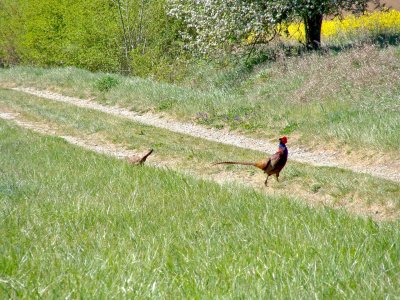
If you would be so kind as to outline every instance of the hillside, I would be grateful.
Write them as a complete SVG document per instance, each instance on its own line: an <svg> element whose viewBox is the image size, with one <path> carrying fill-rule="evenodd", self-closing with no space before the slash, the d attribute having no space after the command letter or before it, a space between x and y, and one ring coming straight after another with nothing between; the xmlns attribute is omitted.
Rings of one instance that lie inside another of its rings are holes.
<svg viewBox="0 0 400 300"><path fill-rule="evenodd" d="M377 156L381 157L379 163L390 165L399 161L399 116L398 96L400 92L400 47L381 48L373 46L364 46L343 52L326 54L310 54L298 57L283 58L275 62L259 65L250 72L242 72L240 64L234 69L220 69L206 65L197 68L196 72L189 77L184 85L176 85L138 78L129 78L111 74L91 73L73 68L50 69L18 68L0 70L0 78L3 86L22 86L59 92L66 95L88 98L93 98L100 103L119 106L141 112L151 111L166 114L174 118L220 129L223 128L239 132L263 140L275 140L276 136L283 134L290 135L292 146L307 149L317 148L324 151L334 150L340 153L342 159L365 161Z"/></svg>

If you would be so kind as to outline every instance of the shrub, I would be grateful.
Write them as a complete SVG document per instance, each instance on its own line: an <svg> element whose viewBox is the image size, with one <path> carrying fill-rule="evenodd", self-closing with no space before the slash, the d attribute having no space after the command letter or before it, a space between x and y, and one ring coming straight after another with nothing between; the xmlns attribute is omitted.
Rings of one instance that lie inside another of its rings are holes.
<svg viewBox="0 0 400 300"><path fill-rule="evenodd" d="M101 92L107 92L120 83L120 81L116 78L110 75L107 75L103 77L98 79L95 84L96 88Z"/></svg>

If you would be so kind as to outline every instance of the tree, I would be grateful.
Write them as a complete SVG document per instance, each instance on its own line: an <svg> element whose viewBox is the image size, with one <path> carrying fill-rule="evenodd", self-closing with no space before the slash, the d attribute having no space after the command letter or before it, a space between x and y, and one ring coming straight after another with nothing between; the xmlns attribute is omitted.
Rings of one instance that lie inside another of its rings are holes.
<svg viewBox="0 0 400 300"><path fill-rule="evenodd" d="M167 0L68 0L63 1L55 0L0 0L0 67L18 64L22 64L42 66L74 66L94 71L117 72L141 76L155 76L159 78L172 78L172 73L177 74L176 59L177 54L181 49L179 43L179 23L167 16L165 5Z"/></svg>
<svg viewBox="0 0 400 300"><path fill-rule="evenodd" d="M301 21L304 23L306 35L306 47L312 49L318 49L321 44L321 30L323 18L325 16L342 16L344 12L360 13L365 11L367 9L369 2L373 2L379 7L379 0L298 0L289 0L277 1L267 0L266 3L265 9L271 12L274 19L274 25L279 24L284 22Z"/></svg>
<svg viewBox="0 0 400 300"><path fill-rule="evenodd" d="M185 47L195 53L205 55L215 50L238 43L243 39L252 34L257 35L266 35L272 28L269 24L269 20L260 12L263 10L259 1L227 0L168 0L169 8L169 15L179 20L183 23L181 35L185 43Z"/></svg>
<svg viewBox="0 0 400 300"><path fill-rule="evenodd" d="M117 22L121 37L119 40L122 57L122 71L128 74L140 76L149 76L164 77L169 75L176 62L173 52L178 47L173 45L177 36L179 39L178 31L174 23L176 21L169 18L166 13L166 0L111 0L114 8L118 15Z"/></svg>
<svg viewBox="0 0 400 300"><path fill-rule="evenodd" d="M145 0L136 1L128 0L113 0L117 8L120 22L123 39L123 43L122 47L124 54L125 61L124 62L125 70L128 74L131 73L130 55L132 51L142 44L145 44L145 40L143 32L144 23L143 18L145 7Z"/></svg>
<svg viewBox="0 0 400 300"><path fill-rule="evenodd" d="M340 16L346 11L359 13L366 10L369 2L374 2L379 4L379 0L282 0L278 1L272 0L189 0L169 0L170 7L169 11L170 15L183 21L186 26L186 30L182 32L182 36L187 42L187 48L196 48L203 53L222 46L244 40L251 35L255 37L252 42L260 42L259 36L264 41L269 37L273 38L283 25L292 22L304 22L306 34L306 47L312 49L319 49L321 42L321 29L323 16Z"/></svg>

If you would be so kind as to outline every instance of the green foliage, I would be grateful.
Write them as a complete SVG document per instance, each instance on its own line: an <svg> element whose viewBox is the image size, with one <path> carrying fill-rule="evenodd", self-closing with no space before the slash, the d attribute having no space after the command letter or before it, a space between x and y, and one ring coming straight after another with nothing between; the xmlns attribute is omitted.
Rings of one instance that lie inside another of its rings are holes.
<svg viewBox="0 0 400 300"><path fill-rule="evenodd" d="M114 20L116 19L115 11L110 4L103 0L85 1L64 1L48 0L42 1L4 0L4 13L7 17L4 22L0 22L0 36L5 37L0 45L2 51L6 54L3 59L6 65L13 64L17 61L25 64L45 66L54 65L66 66L71 65L86 68L90 70L119 71L119 51L117 41L120 34Z"/></svg>
<svg viewBox="0 0 400 300"><path fill-rule="evenodd" d="M109 75L108 75L98 79L95 84L96 88L101 92L108 92L112 88L116 86L120 83L118 79L116 77Z"/></svg>
<svg viewBox="0 0 400 300"><path fill-rule="evenodd" d="M23 30L25 18L22 13L28 9L28 8L25 2L20 0L4 0L0 2L0 67L5 66L14 65L20 62L20 49L22 48L21 41L21 33Z"/></svg>
<svg viewBox="0 0 400 300"><path fill-rule="evenodd" d="M215 0L211 1L149 0L82 0L59 1L55 0L1 0L0 5L0 65L8 66L18 64L42 66L73 66L93 71L116 72L171 81L180 80L186 75L187 55L200 54L210 59L209 53L216 49L218 56L227 52L240 53L254 43L263 43L275 34L281 24L294 20L303 20L304 15L309 12L315 12L334 15L339 14L342 8L362 10L367 0L351 1L339 1L328 0L314 1L308 0L296 1L292 0L278 1L227 1ZM250 56L243 70L235 70L244 72L263 61L274 58L267 50L264 56Z"/></svg>
<svg viewBox="0 0 400 300"><path fill-rule="evenodd" d="M175 20L167 16L165 9L165 1L149 1L145 7L143 19L144 42L136 45L129 53L129 62L131 70L131 74L142 77L149 77L171 81L182 76L182 71L185 67L185 59L179 39L180 24Z"/></svg>
<svg viewBox="0 0 400 300"><path fill-rule="evenodd" d="M116 72L129 73L142 76L153 74L160 78L169 77L172 69L174 53L178 47L175 41L179 24L167 16L164 7L166 1L144 1L130 0L122 1L86 0L82 1L74 0L69 1L47 0L42 1L30 0L2 0L0 4L0 65L13 65L19 63L40 66L75 66L93 71ZM126 35L131 38L126 41ZM122 8L117 4L121 2Z"/></svg>

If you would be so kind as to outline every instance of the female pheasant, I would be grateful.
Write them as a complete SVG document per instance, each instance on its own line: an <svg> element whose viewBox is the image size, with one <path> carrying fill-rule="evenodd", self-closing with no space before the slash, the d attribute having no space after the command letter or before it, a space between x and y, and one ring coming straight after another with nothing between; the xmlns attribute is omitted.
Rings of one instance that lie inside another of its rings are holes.
<svg viewBox="0 0 400 300"><path fill-rule="evenodd" d="M150 149L147 153L142 156L137 156L129 157L128 160L129 163L134 164L143 165L146 160L148 156L150 156L151 153L152 155L153 149Z"/></svg>

